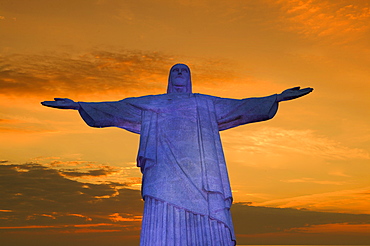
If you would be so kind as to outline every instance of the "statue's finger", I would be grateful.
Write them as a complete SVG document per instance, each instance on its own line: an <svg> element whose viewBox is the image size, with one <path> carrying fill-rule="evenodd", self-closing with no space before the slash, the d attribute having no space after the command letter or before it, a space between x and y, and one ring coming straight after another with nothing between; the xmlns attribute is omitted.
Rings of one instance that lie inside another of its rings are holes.
<svg viewBox="0 0 370 246"><path fill-rule="evenodd" d="M44 106L46 106L51 107L55 105L55 101L44 101L40 103Z"/></svg>
<svg viewBox="0 0 370 246"><path fill-rule="evenodd" d="M313 91L313 88L308 87L301 90L304 92L309 93Z"/></svg>

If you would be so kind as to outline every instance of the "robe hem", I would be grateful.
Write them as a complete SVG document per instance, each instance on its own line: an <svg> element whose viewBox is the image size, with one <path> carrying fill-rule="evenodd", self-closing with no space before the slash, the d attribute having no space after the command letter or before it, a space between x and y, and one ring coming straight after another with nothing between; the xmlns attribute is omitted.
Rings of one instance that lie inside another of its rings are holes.
<svg viewBox="0 0 370 246"><path fill-rule="evenodd" d="M218 219L206 214L198 213L180 206L174 204L159 198L153 196L147 195L143 196L144 203L145 201L145 197L149 197L156 200L160 201L164 203L166 203L172 206L194 214L196 214L208 217L208 218L216 221L223 224L229 231L230 235L230 237L234 243L234 245L236 245L236 241L235 237L232 232L233 230L224 222Z"/></svg>

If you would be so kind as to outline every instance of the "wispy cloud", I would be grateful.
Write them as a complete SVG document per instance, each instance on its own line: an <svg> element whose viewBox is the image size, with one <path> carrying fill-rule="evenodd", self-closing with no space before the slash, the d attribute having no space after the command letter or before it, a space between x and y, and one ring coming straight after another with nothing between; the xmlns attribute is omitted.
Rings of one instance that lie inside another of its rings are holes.
<svg viewBox="0 0 370 246"><path fill-rule="evenodd" d="M0 57L0 91L3 95L21 97L25 95L31 96L52 95L59 97L92 94L119 94L124 95L137 94L164 93L167 86L167 79L170 67L181 60L179 57L166 55L162 53L127 50L112 51L102 50L98 50L79 55L63 54L24 55L16 54ZM199 80L216 82L234 78L233 70L226 67L224 61L216 60L198 59L201 60L188 65L196 67L194 75ZM185 60L197 60L191 58Z"/></svg>
<svg viewBox="0 0 370 246"><path fill-rule="evenodd" d="M291 208L308 209L316 211L334 212L351 213L366 214L370 214L370 199L369 201L370 193L370 187L363 188L350 190L344 190L308 195L272 200L266 202L258 203L253 203L254 205L259 206L268 206L284 208Z"/></svg>
<svg viewBox="0 0 370 246"><path fill-rule="evenodd" d="M359 0L351 1L346 0L342 1L331 1L327 0L323 1L315 0L274 0L273 2L279 6L282 12L280 17L281 23L281 28L290 31L296 32L305 37L314 39L321 38L329 38L330 41L336 43L345 43L357 39L370 28L368 24L370 17L370 6L368 2Z"/></svg>
<svg viewBox="0 0 370 246"><path fill-rule="evenodd" d="M342 185L346 183L347 182L341 181L333 181L321 180L317 180L313 178L299 178L301 179L296 179L282 180L283 182L292 183L305 183L322 184L338 185Z"/></svg>
<svg viewBox="0 0 370 246"><path fill-rule="evenodd" d="M144 87L148 90L153 90L166 86L157 84L158 80L165 78L172 61L171 57L153 52L149 53L130 51L115 52L101 51L95 51L88 54L84 54L76 56L56 54L40 55L10 55L5 57L1 57L0 64L1 68L0 73L0 80L1 92L7 95L57 95L73 94L100 93L106 93L114 91L120 91L126 93L133 90L139 90Z"/></svg>
<svg viewBox="0 0 370 246"><path fill-rule="evenodd" d="M249 132L233 132L223 137L223 142L231 144L227 146L238 151L243 151L263 153L267 152L272 154L278 150L314 156L319 156L326 159L340 159L340 160L356 158L361 159L370 159L370 155L365 149L354 148L348 147L341 143L320 135L311 130L287 130L282 128L264 127L257 131Z"/></svg>
<svg viewBox="0 0 370 246"><path fill-rule="evenodd" d="M40 121L36 121L32 118L26 118L22 117L22 119L18 118L17 119L17 115L5 115L5 117L9 117L10 118L6 118L0 119L0 133L18 133L22 134L27 133L40 133L51 132L55 132L55 130L51 129L52 128L46 126Z"/></svg>
<svg viewBox="0 0 370 246"><path fill-rule="evenodd" d="M335 223L337 224L333 224L313 225L308 227L294 228L290 229L289 231L299 232L310 233L331 233L335 234L348 233L368 233L370 230L370 224L359 224L339 223Z"/></svg>
<svg viewBox="0 0 370 246"><path fill-rule="evenodd" d="M142 216L139 216L127 215L124 217L122 217L119 213L115 213L110 215L110 219L115 222L122 221L140 221L142 220Z"/></svg>
<svg viewBox="0 0 370 246"><path fill-rule="evenodd" d="M350 175L346 174L342 171L331 171L333 172L329 172L329 175L337 176L344 177L352 177Z"/></svg>

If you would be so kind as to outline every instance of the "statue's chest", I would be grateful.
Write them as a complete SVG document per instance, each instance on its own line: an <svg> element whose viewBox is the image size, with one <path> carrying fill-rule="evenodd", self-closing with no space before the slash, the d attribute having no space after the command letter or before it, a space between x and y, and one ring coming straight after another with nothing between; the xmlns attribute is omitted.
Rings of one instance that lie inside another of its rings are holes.
<svg viewBox="0 0 370 246"><path fill-rule="evenodd" d="M160 128L166 131L166 135L170 135L174 137L189 138L194 138L196 134L198 114L197 109L196 102L194 98L189 98L185 99L181 98L179 99L175 99L167 100L166 105L159 110L158 117L158 121Z"/></svg>
<svg viewBox="0 0 370 246"><path fill-rule="evenodd" d="M196 102L194 98L190 98L184 99L185 98L180 98L178 99L170 99L166 100L166 102L162 104L160 110L158 110L158 116L161 120L170 121L176 120L181 120L187 122L196 122L197 115L197 111Z"/></svg>

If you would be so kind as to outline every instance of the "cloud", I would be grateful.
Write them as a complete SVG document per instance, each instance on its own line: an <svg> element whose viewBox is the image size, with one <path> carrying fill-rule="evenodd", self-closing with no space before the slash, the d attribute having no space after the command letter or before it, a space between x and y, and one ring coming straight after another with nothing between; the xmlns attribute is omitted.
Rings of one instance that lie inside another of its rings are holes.
<svg viewBox="0 0 370 246"><path fill-rule="evenodd" d="M9 95L65 95L66 93L73 94L104 93L115 91L127 92L144 88L157 89L164 86L157 83L160 78L166 76L168 67L171 65L171 57L153 52L149 53L130 51L125 51L113 53L106 51L95 51L88 54L84 54L76 56L55 54L43 55L11 55L4 57L0 60L0 84L2 93Z"/></svg>
<svg viewBox="0 0 370 246"><path fill-rule="evenodd" d="M120 221L140 221L142 220L142 216L132 216L132 215L128 217L126 216L127 217L123 217L118 213L113 213L115 214L110 215L110 219L115 222Z"/></svg>
<svg viewBox="0 0 370 246"><path fill-rule="evenodd" d="M346 183L346 182L335 181L317 180L316 180L312 178L299 178L301 179L296 179L282 180L283 182L292 183L305 183L322 184L338 185L342 185Z"/></svg>
<svg viewBox="0 0 370 246"><path fill-rule="evenodd" d="M233 218L237 234L252 234L267 233L287 231L296 228L307 227L315 225L321 225L339 223L346 223L357 224L370 223L370 215L362 214L357 215L353 214L330 213L301 210L290 208L273 208L269 207L244 205L244 203L237 203L232 206L232 214L238 216L233 216Z"/></svg>
<svg viewBox="0 0 370 246"><path fill-rule="evenodd" d="M326 159L336 160L355 159L370 159L370 153L363 149L347 147L341 143L317 134L312 130L287 130L282 128L270 127L262 127L258 131L248 132L244 132L236 131L224 136L223 141L228 144L228 148L231 148L237 151L247 151L251 153L256 153L272 154L282 152L296 153L313 156L319 156Z"/></svg>
<svg viewBox="0 0 370 246"><path fill-rule="evenodd" d="M106 175L114 173L113 169L109 167L106 167L108 168L94 170L90 170L86 172L77 171L76 169L68 170L64 170L60 171L61 174L66 176L69 177L76 177L91 176L95 177L106 176Z"/></svg>
<svg viewBox="0 0 370 246"><path fill-rule="evenodd" d="M44 124L43 125L41 121L35 121L35 119L29 118L25 119L24 117L21 117L23 119L18 119L14 117L19 117L14 115L12 116L8 115L9 118L6 118L0 119L0 133L22 133L20 134L29 133L40 133L51 132L55 132L55 130L53 130L49 127Z"/></svg>
<svg viewBox="0 0 370 246"><path fill-rule="evenodd" d="M32 160L47 167L58 170L59 174L68 179L84 183L95 184L108 183L115 184L118 186L123 186L127 188L140 189L141 185L141 177L132 177L131 171L139 172L135 162L127 163L123 167L122 165L113 167L113 166L99 164L99 163L88 161L62 161L57 157L37 157Z"/></svg>
<svg viewBox="0 0 370 246"><path fill-rule="evenodd" d="M294 228L289 230L292 231L296 232L313 233L324 233L322 232L328 233L332 233L336 234L341 233L368 233L370 230L370 224L359 224L339 223L335 223L337 224L333 224L313 225L308 227Z"/></svg>
<svg viewBox="0 0 370 246"><path fill-rule="evenodd" d="M14 54L0 57L0 91L3 95L19 97L30 96L49 96L62 97L92 94L111 94L128 95L137 94L141 95L153 93L165 93L167 85L167 79L170 67L181 60L178 56L170 56L163 53L128 50L109 51L105 50L95 50L87 53L78 55L53 53L36 55L28 55ZM225 67L226 62L219 59L198 59L198 61L190 62L196 58L185 58L195 70L193 74L198 80L218 82L235 78L233 69Z"/></svg>
<svg viewBox="0 0 370 246"><path fill-rule="evenodd" d="M298 0L274 0L273 3L278 5L282 13L280 17L281 24L281 28L286 30L295 32L307 38L317 39L328 38L331 42L340 43L346 43L360 38L365 32L369 30L370 11L370 7L369 3L360 0L352 1L331 1L327 0L323 1L315 0L306 0L302 1Z"/></svg>
<svg viewBox="0 0 370 246"><path fill-rule="evenodd" d="M349 143L342 143L325 136L320 135L311 130L288 130L276 127L249 126L253 128L241 128L237 130L232 130L222 137L230 169L230 177L238 181L238 185L233 189L244 190L248 187L248 191L235 193L235 198L239 201L247 200L255 202L253 206L264 206L286 208L308 209L315 211L351 213L363 213L370 214L368 195L365 195L369 185L366 176L368 166L369 152L365 149L345 146ZM355 185L359 189L352 189Z"/></svg>
<svg viewBox="0 0 370 246"><path fill-rule="evenodd" d="M94 184L79 182L62 175L60 170L38 164L12 164L4 162L0 167L0 228L0 242L9 244L22 240L28 240L32 243L37 242L39 246L48 245L54 241L62 242L71 241L79 242L79 245L100 245L103 241L107 245L113 245L119 241L127 243L137 244L138 242L143 205L140 195L140 191L129 189L123 184L111 183ZM315 212L286 208L275 208L250 206L245 203L235 203L232 208L235 228L241 243L246 236L251 236L263 238L269 233L286 233L292 237L298 231L303 234L307 231L309 235L318 226L340 224L359 225L351 227L352 234L360 235L365 225L370 223L370 215L360 214L362 215ZM79 235L89 234L88 238ZM62 239L57 240L61 235L65 235Z"/></svg>
<svg viewBox="0 0 370 246"><path fill-rule="evenodd" d="M287 198L281 199L277 199L259 203L253 203L253 205L260 206L267 206L285 208L295 208L300 209L302 208L316 211L331 212L349 213L364 214L370 214L370 209L369 211L370 204L369 200L370 192L370 187L366 187L357 189L349 190L344 190L308 195Z"/></svg>
<svg viewBox="0 0 370 246"><path fill-rule="evenodd" d="M12 213L8 213L2 221L2 225L15 226L20 225L26 221L32 221L32 225L51 225L63 223L111 223L110 215L119 211L123 214L135 217L141 215L142 208L142 204L139 191L129 189L122 184L116 184L112 183L102 184L81 183L64 177L60 171L38 164L25 164L21 165L11 164L0 165L1 187L1 195L0 208L7 210L12 210Z"/></svg>
<svg viewBox="0 0 370 246"><path fill-rule="evenodd" d="M243 203L237 203L232 206L233 219L235 231L239 244L307 244L305 243L318 244L340 242L343 244L349 244L357 242L363 242L369 239L367 231L370 225L370 215L360 215L333 213L328 213L300 210L289 208L274 208L249 206ZM338 238L333 237L329 234L335 234ZM335 228L341 229L335 232Z"/></svg>
<svg viewBox="0 0 370 246"><path fill-rule="evenodd" d="M350 175L346 174L341 171L333 171L328 173L331 174L329 175L344 177L352 177Z"/></svg>

